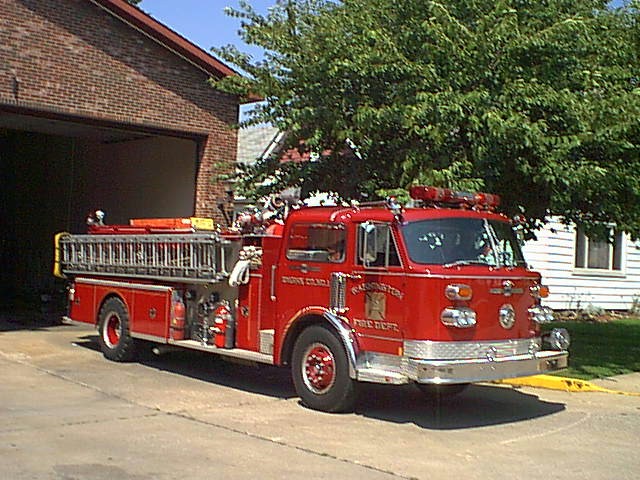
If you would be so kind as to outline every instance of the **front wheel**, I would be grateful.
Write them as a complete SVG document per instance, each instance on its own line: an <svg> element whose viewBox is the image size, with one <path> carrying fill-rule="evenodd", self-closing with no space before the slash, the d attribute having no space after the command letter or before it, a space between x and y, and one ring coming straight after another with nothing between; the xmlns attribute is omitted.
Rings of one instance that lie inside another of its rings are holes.
<svg viewBox="0 0 640 480"><path fill-rule="evenodd" d="M296 391L305 405L316 410L331 412L342 412L354 410L356 396L355 381L350 378L348 362L345 349L341 342L333 332L322 326L314 325L304 330L295 343L292 356L292 378Z"/></svg>
<svg viewBox="0 0 640 480"><path fill-rule="evenodd" d="M128 311L124 303L118 297L111 297L105 301L100 310L98 328L99 335L98 340L101 350L106 358L113 361L124 362L133 360L136 353L135 344L135 340L131 337L129 327L129 316Z"/></svg>

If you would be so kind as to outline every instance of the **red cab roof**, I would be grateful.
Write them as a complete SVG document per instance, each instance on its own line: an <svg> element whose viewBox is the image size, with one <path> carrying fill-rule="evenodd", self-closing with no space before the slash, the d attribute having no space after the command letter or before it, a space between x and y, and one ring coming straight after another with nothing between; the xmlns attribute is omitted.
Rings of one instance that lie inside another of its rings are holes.
<svg viewBox="0 0 640 480"><path fill-rule="evenodd" d="M289 221L293 220L305 222L334 222L338 223L347 221L356 222L363 222L368 220L384 222L394 221L394 213L383 206L377 207L364 206L360 207L327 207L305 207L291 212ZM435 208L424 207L426 208L408 208L403 211L402 216L405 221L414 221L438 218L464 217L473 218L484 218L507 221L506 217L502 214L485 211L477 211L470 209Z"/></svg>

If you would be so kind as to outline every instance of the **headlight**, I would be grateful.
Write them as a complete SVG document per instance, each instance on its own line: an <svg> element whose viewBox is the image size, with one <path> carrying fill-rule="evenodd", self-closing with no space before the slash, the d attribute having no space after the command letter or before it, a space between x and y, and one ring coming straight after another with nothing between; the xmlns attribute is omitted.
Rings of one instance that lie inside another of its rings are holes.
<svg viewBox="0 0 640 480"><path fill-rule="evenodd" d="M528 312L530 320L535 322L539 324L549 323L555 320L554 314L552 309L548 307L538 306L533 307L529 308Z"/></svg>
<svg viewBox="0 0 640 480"><path fill-rule="evenodd" d="M543 340L549 343L550 347L554 350L567 350L570 344L570 337L569 333L566 329L562 328L555 328L549 333L543 336Z"/></svg>
<svg viewBox="0 0 640 480"><path fill-rule="evenodd" d="M443 324L449 327L464 328L470 328L476 326L476 313L469 308L463 307L446 307L441 314L441 320Z"/></svg>

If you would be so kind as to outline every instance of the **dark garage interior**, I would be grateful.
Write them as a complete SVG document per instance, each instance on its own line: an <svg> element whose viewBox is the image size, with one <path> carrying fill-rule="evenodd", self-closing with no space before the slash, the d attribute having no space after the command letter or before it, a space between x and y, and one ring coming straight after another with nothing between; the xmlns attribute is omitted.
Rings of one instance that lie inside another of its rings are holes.
<svg viewBox="0 0 640 480"><path fill-rule="evenodd" d="M208 80L238 75L230 67L125 0L63 0L55 2L40 0L10 0L0 2L0 45L4 47L0 64L0 297L0 312L7 309L11 316L23 306L32 311L60 296L64 305L64 282L53 277L54 234L61 231L85 233L87 215L99 208L106 213L106 223L126 223L131 218L205 216L223 220L216 207L226 190L215 178L233 168L236 159L237 135L232 126L237 122L240 98L213 88Z"/></svg>
<svg viewBox="0 0 640 480"><path fill-rule="evenodd" d="M106 211L106 223L126 223L129 218L193 216L198 155L198 140L125 129L112 128L24 115L2 113L0 117L0 255L0 304L5 308L41 308L43 303L64 303L64 281L52 277L53 235L61 231L84 233L86 216L97 208Z"/></svg>

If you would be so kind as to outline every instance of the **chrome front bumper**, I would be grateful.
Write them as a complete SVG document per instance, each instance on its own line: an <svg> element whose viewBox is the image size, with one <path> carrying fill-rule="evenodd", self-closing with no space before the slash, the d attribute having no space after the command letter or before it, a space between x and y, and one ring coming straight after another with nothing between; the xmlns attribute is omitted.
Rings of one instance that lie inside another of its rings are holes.
<svg viewBox="0 0 640 480"><path fill-rule="evenodd" d="M435 384L447 384L479 382L541 374L566 368L568 363L568 352L564 350L541 350L541 338L512 340L469 342L404 341L404 356L397 356L368 352L364 352L358 357L354 378L366 382L400 384L412 382Z"/></svg>
<svg viewBox="0 0 640 480"><path fill-rule="evenodd" d="M407 363L407 374L408 378L419 383L444 384L479 382L541 374L566 368L568 363L568 351L542 351L531 355L521 355L492 359L494 360L482 359L439 361L409 359Z"/></svg>

